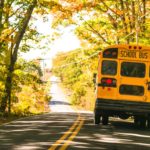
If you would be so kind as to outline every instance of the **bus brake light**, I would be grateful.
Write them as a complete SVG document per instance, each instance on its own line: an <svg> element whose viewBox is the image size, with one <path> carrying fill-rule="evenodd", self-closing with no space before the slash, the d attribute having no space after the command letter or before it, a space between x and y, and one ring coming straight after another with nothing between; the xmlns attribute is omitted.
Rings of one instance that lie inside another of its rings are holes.
<svg viewBox="0 0 150 150"><path fill-rule="evenodd" d="M103 86L106 87L104 86L111 87L116 87L116 79L112 78L102 78L101 81L101 86Z"/></svg>
<svg viewBox="0 0 150 150"><path fill-rule="evenodd" d="M112 84L112 79L107 79L106 82L108 84Z"/></svg>

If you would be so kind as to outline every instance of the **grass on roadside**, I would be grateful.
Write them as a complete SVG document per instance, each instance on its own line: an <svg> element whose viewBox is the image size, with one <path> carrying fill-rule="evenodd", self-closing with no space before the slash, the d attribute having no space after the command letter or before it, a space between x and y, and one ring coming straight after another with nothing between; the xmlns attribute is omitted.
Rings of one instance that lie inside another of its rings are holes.
<svg viewBox="0 0 150 150"><path fill-rule="evenodd" d="M5 116L0 116L0 125L7 123L20 118L20 116L16 116L12 115L11 116L3 117Z"/></svg>

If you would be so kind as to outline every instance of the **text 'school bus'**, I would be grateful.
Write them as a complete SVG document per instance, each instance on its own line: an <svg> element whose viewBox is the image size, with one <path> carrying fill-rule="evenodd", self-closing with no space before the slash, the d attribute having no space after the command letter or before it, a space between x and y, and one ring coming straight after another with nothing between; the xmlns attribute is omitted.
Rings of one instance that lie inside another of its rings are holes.
<svg viewBox="0 0 150 150"><path fill-rule="evenodd" d="M116 45L108 47L99 53L99 61L97 78L96 85L96 99L94 113L94 120L95 124L103 123L101 124L107 125L110 116L114 117L116 116L121 118L126 119L130 117L134 117L134 123L142 127L150 127L150 47L145 46L131 45Z"/></svg>

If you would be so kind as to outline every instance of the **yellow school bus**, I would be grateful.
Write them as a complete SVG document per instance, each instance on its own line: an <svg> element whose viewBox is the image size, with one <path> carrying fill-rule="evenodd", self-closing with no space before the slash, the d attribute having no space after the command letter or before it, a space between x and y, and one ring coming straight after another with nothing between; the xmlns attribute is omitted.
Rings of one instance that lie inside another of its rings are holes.
<svg viewBox="0 0 150 150"><path fill-rule="evenodd" d="M146 46L132 45L114 45L106 48L99 53L99 60L97 77L96 86L96 98L94 112L94 123L97 124L102 123L103 125L107 125L109 121L109 116L114 117L116 116L125 119L132 117L134 118L134 123L139 126L144 127L150 127L150 47Z"/></svg>

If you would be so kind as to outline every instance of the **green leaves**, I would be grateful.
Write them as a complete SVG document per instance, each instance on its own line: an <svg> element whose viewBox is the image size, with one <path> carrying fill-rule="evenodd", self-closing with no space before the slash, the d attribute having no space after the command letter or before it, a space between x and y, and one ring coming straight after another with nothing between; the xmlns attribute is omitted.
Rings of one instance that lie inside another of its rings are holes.
<svg viewBox="0 0 150 150"><path fill-rule="evenodd" d="M40 41L39 35L36 30L32 23L29 23L32 13L34 9L37 5L37 1L35 0L30 0L25 1L21 0L13 1L15 0L6 0L5 2L1 0L0 7L1 8L0 15L0 45L1 53L0 57L2 61L0 63L2 63L3 67L0 67L0 73L4 73L1 79L2 79L1 86L2 92L1 96L2 100L0 104L0 111L5 112L6 108L7 108L10 114L11 110L12 105L13 107L14 102L17 102L16 97L20 93L21 93L25 86L27 85L35 95L36 97L40 84L42 87L41 76L41 70L39 64L37 64L33 62L28 63L24 61L21 61L17 63L19 51L24 51L24 52L28 51L31 47L30 45L34 45L32 41L36 41L34 42ZM23 99L19 99L20 102ZM44 89L43 92L44 94Z"/></svg>
<svg viewBox="0 0 150 150"><path fill-rule="evenodd" d="M146 24L149 24L149 16L150 12L149 7L149 3L148 1L138 0L133 1L129 0L123 1L124 0L114 1L108 1L110 0L102 1L93 1L95 2L81 1L76 0L74 1L68 1L63 0L64 4L57 3L61 5L61 9L57 8L56 10L55 8L55 26L59 24L66 26L70 23L74 24L78 27L77 28L76 32L80 39L85 42L90 43L93 45L104 44L108 45L118 43L133 43L138 42L143 44L143 41L146 45L146 43L150 43L150 42L149 38L145 38L147 37L147 33L149 33L149 29Z"/></svg>
<svg viewBox="0 0 150 150"><path fill-rule="evenodd" d="M97 54L99 50L96 48L94 49L79 49L66 53L62 53L58 55L57 56L54 60L53 64L54 64L53 72L58 76L60 76L61 79L63 83L68 89L72 91L72 93L71 100L73 104L80 105L84 102L84 106L89 103L92 99L89 99L85 100L85 98L89 93L89 89L92 96L92 93L90 89L94 89L93 86L92 80L93 74L97 69L97 64L98 58ZM89 110L89 105L88 108Z"/></svg>

